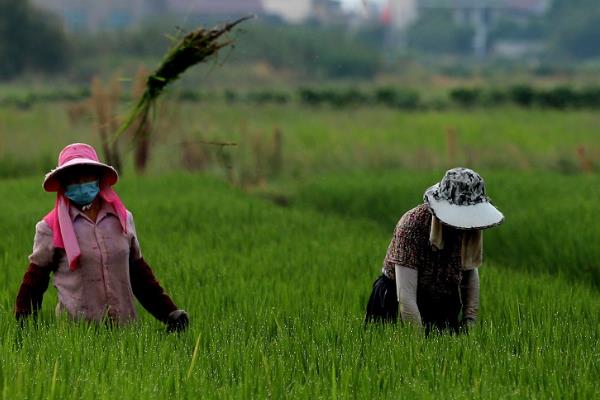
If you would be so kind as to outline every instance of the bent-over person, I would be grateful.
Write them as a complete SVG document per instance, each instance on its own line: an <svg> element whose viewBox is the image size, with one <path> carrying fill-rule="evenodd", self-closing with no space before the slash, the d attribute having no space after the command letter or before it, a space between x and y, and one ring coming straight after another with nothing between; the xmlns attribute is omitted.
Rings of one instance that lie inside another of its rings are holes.
<svg viewBox="0 0 600 400"><path fill-rule="evenodd" d="M482 263L483 245L482 230L502 224L504 216L490 201L486 194L484 181L479 174L467 168L455 168L446 172L442 181L426 190L423 203L404 214L396 226L384 260L381 276L375 281L367 307L366 322L396 322L399 308L401 321L424 327L427 333L433 330L457 332L475 323L479 307L479 278L478 269Z"/></svg>

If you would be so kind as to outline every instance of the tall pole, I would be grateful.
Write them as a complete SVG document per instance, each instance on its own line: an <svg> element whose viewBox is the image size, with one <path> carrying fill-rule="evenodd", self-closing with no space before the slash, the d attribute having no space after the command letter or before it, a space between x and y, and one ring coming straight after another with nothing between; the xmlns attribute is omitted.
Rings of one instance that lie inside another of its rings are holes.
<svg viewBox="0 0 600 400"><path fill-rule="evenodd" d="M487 56L488 50L489 22L490 24L490 10L484 6L474 7L472 11L474 30L473 44L475 57L479 59L483 59Z"/></svg>

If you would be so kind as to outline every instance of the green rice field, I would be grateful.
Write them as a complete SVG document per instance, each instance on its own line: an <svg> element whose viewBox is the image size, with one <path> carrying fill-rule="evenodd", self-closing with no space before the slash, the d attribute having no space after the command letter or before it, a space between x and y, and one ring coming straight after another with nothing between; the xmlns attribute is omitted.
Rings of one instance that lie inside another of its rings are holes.
<svg viewBox="0 0 600 400"><path fill-rule="evenodd" d="M336 109L290 105L258 107L250 104L203 103L176 103L168 100L161 103L154 127L155 135L151 152L150 172L156 174L182 169L186 144L200 140L234 142L239 145L226 149L237 176L262 167L260 160L268 158L274 131L282 132L283 177L296 179L351 170L439 170L459 164L481 169L532 171L551 171L570 174L580 172L581 162L579 152L583 148L584 159L592 161L592 167L598 173L600 162L600 142L597 129L600 124L600 114L594 111L578 111L562 112L545 110L509 108L412 112L404 112L375 107ZM73 103L39 103L28 109L0 108L0 177L40 173L53 166L56 156L65 143L80 141L99 144L95 115L85 108L69 118ZM214 161L218 148L204 145L205 158ZM121 145L123 150L132 150L125 140ZM196 167L201 170L206 168L198 159Z"/></svg>
<svg viewBox="0 0 600 400"><path fill-rule="evenodd" d="M165 334L160 324L143 311L140 323L122 330L74 324L53 318L54 292L46 294L41 322L20 330L10 314L31 243L34 224L52 204L52 198L39 190L39 179L5 180L0 191L7 200L0 220L6 234L1 244L0 329L0 392L3 399L206 398L595 398L600 371L600 297L591 277L584 274L584 263L570 253L582 250L582 259L597 260L597 229L589 218L598 218L598 208L583 194L574 201L590 214L575 213L565 233L551 227L543 218L552 216L572 196L567 187L539 209L535 196L520 195L530 185L539 185L535 176L487 173L491 192L498 194L498 206L507 212L507 223L488 236L486 265L482 269L482 307L479 324L467 337L438 336L426 338L408 326L363 327L363 314L372 281L377 275L394 223L392 217L421 199L416 190L403 191L412 180L418 188L436 175L396 173L389 190L400 195L383 194L390 207L374 204L382 216L359 213L369 195L369 177L361 177L367 198L356 192L346 198L347 214L339 202L353 186L335 178L335 186L316 182L299 189L294 206L283 208L243 193L211 178L180 173L159 178L124 179L118 189L134 214L143 251L161 281L179 305L191 312L191 330L178 336ZM598 178L569 177L558 181L569 187L582 187L598 199ZM571 239L568 250L558 249L573 225L579 227L583 236ZM371 189L376 191L383 176L373 176ZM537 255L522 253L527 242ZM558 253L537 250L541 248L556 248Z"/></svg>
<svg viewBox="0 0 600 400"><path fill-rule="evenodd" d="M565 113L508 109L492 111L404 113L375 109L346 110L306 109L285 106L257 109L210 104L196 112L189 103L176 110L178 124L162 121L149 172L140 178L128 164L117 190L134 215L143 255L175 302L190 313L191 329L179 335L166 334L162 325L141 309L139 323L116 330L54 318L55 288L48 289L39 321L19 328L11 312L31 248L35 223L54 205L54 197L41 190L42 171L52 166L58 150L71 141L97 142L90 119L71 126L60 103L26 110L0 110L0 158L6 171L30 163L35 165L22 176L0 179L2 239L0 243L0 399L195 399L200 398L413 399L591 399L600 397L600 246L600 196L598 115L590 112ZM468 165L483 173L492 201L506 214L506 224L485 233L485 261L481 271L481 309L478 323L466 336L424 335L410 326L363 326L364 312L372 283L378 275L395 223L405 211L421 202L424 189L439 180L448 166ZM276 127L284 133L282 171L266 171L265 180L252 187L226 182L217 164L192 172L182 170L179 141L190 138L238 140L238 147L228 150L237 173L257 166L259 153L253 152L252 137L268 137ZM576 149L583 145L594 169L583 171ZM455 142L447 137L446 128L456 128Z"/></svg>

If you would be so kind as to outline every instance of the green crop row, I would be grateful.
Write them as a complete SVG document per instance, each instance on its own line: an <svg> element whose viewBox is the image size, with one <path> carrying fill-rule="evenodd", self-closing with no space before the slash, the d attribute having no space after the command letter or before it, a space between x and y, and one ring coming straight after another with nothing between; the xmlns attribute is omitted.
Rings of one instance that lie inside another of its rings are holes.
<svg viewBox="0 0 600 400"><path fill-rule="evenodd" d="M455 165L470 165L478 168L561 172L567 174L591 173L600 169L600 150L595 127L600 124L599 114L589 110L567 112L518 108L430 111L413 110L404 112L384 107L366 107L349 110L326 107L305 107L297 104L258 106L246 103L205 102L201 103L185 101L175 105L167 102L156 113L156 139L152 144L149 172L163 173L168 170L221 168L224 153L232 170L239 178L257 172L264 177L294 178L367 169L420 170L438 170ZM97 145L100 150L96 115L89 109L76 120L70 117L70 104L51 103L37 105L29 110L0 109L0 177L14 177L28 175L42 175L55 165L58 152L68 143L81 141ZM124 140L122 147L127 176L131 172L131 148ZM266 169L269 160L277 153L280 161L277 175ZM221 152L220 147L202 144L207 141L235 142L239 146L230 146ZM282 140L278 148L274 140L275 132L280 132ZM192 142L188 147L180 144Z"/></svg>
<svg viewBox="0 0 600 400"><path fill-rule="evenodd" d="M381 106L397 109L409 110L420 109L440 109L452 107L472 108L477 107L492 107L509 105L528 108L533 107L545 109L600 109L600 87L591 87L579 89L565 86L550 88L538 88L526 85L504 88L458 87L450 90L447 94L425 100L417 90L395 87L360 88L356 87L336 88L302 87L295 90L281 90L269 89L249 91L240 91L229 89L219 92L206 92L190 89L182 89L173 93L172 98L182 101L197 102L224 101L228 103L277 104L298 103L309 106L329 106L335 108L370 106ZM90 97L90 89L80 89L45 92L30 92L0 96L0 106L9 106L26 109L37 103L47 102L84 100ZM130 94L122 93L121 100L127 102L131 100Z"/></svg>
<svg viewBox="0 0 600 400"><path fill-rule="evenodd" d="M600 177L596 175L588 176L568 176L551 173L505 173L484 171L488 192L494 204L506 215L505 224L485 232L485 257L488 261L523 271L560 275L568 280L583 282L600 288L600 247L586 244L595 242L600 235L600 226L590 221L600 221L600 212L595 199L600 198ZM385 172L374 174L365 173L327 176L318 179L300 189L297 198L297 205L348 217L371 220L379 224L391 235L396 223L404 212L421 203L424 190L441 179L440 173L418 173Z"/></svg>
<svg viewBox="0 0 600 400"><path fill-rule="evenodd" d="M546 89L523 85L500 89L470 88L457 88L452 90L449 95L452 102L460 106L466 107L481 106L495 106L509 104L524 107L533 107L559 109L574 109L581 108L596 109L600 108L600 88L596 87L592 87L579 89L565 86Z"/></svg>

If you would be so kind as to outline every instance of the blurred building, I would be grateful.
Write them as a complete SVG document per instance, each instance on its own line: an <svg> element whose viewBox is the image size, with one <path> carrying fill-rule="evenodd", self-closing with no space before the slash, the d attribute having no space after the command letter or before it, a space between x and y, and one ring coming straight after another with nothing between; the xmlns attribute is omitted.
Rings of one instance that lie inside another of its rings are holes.
<svg viewBox="0 0 600 400"><path fill-rule="evenodd" d="M418 0L389 0L383 11L382 20L385 24L392 27L393 29L401 31L407 29L418 17Z"/></svg>
<svg viewBox="0 0 600 400"><path fill-rule="evenodd" d="M550 6L550 0L505 0L506 9L510 11L511 10L514 12L523 13L527 15L536 15L540 16L546 12Z"/></svg>
<svg viewBox="0 0 600 400"><path fill-rule="evenodd" d="M449 23L472 26L474 31L473 42L474 54L478 57L484 57L490 52L489 37L489 32L493 23L500 18L512 20L525 24L531 19L540 16L546 12L550 4L550 0L389 0L383 10L382 21L393 30L401 32L405 30L412 24L417 21L420 13L429 10L441 9L450 10L454 18ZM540 46L535 43L514 41L498 47L498 52L508 55L526 53L528 49L536 49Z"/></svg>
<svg viewBox="0 0 600 400"><path fill-rule="evenodd" d="M172 14L176 14L200 16L216 16L235 17L243 15L256 14L260 14L264 13L263 5L261 0L166 0L166 11Z"/></svg>
<svg viewBox="0 0 600 400"><path fill-rule="evenodd" d="M33 4L40 8L47 9L61 16L67 30L76 32L83 31L94 32L102 30L122 29L139 25L146 18L165 14L189 16L216 17L230 18L245 15L266 13L261 0L33 0Z"/></svg>
<svg viewBox="0 0 600 400"><path fill-rule="evenodd" d="M288 22L295 23L300 23L308 19L312 12L312 7L313 5L312 0L262 0L262 5L266 12L277 16Z"/></svg>
<svg viewBox="0 0 600 400"><path fill-rule="evenodd" d="M509 15L516 18L522 17L526 18L534 16L539 16L546 12L550 4L550 0L388 0L383 10L382 18L383 22L398 29L405 29L418 18L419 11L426 9L449 9L454 11L457 21L467 21L474 19L468 16L475 10L486 10L492 15Z"/></svg>
<svg viewBox="0 0 600 400"><path fill-rule="evenodd" d="M340 22L346 15L339 0L262 0L262 4L267 14L274 15L290 23L300 23L308 21L318 22L323 24L336 23Z"/></svg>
<svg viewBox="0 0 600 400"><path fill-rule="evenodd" d="M309 19L323 24L336 23L342 21L345 15L339 0L312 0L312 6L311 13Z"/></svg>
<svg viewBox="0 0 600 400"><path fill-rule="evenodd" d="M145 18L163 15L170 15L190 17L202 17L233 18L248 14L263 15L271 15L291 23L301 23L308 20L316 21L323 24L339 22L345 15L339 0L32 0L36 6L47 9L59 15L63 20L67 30L76 32L83 31L95 32L102 30L108 30L121 29L139 25Z"/></svg>
<svg viewBox="0 0 600 400"><path fill-rule="evenodd" d="M157 2L153 0L149 1L143 0L104 0L100 1L88 0L32 0L35 6L49 10L55 13L61 17L68 31L96 31L104 29L119 29L138 24L147 14Z"/></svg>

